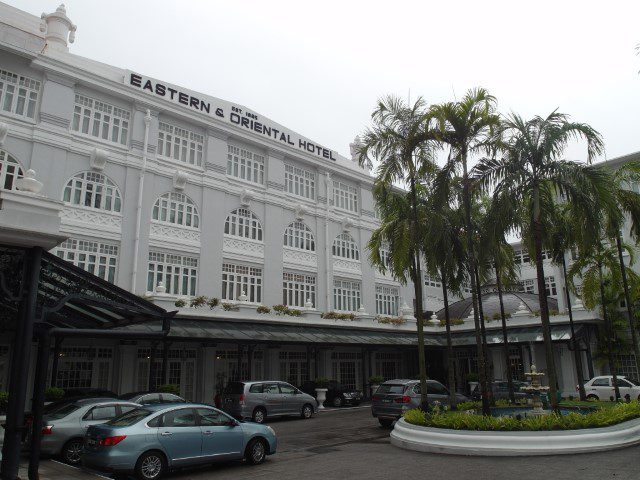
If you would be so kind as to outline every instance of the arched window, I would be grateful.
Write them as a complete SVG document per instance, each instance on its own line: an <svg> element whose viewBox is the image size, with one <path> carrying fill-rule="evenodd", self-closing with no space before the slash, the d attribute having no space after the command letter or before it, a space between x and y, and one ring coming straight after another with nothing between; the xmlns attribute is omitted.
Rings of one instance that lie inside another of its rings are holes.
<svg viewBox="0 0 640 480"><path fill-rule="evenodd" d="M358 247L351 235L345 232L337 236L333 244L333 256L340 257L353 260L359 260L359 252Z"/></svg>
<svg viewBox="0 0 640 480"><path fill-rule="evenodd" d="M0 189L9 190L15 189L15 180L23 176L23 170L18 162L4 150L0 150Z"/></svg>
<svg viewBox="0 0 640 480"><path fill-rule="evenodd" d="M152 217L155 221L183 226L193 228L199 228L199 217L196 206L192 200L184 194L172 192L168 192L160 196L156 201L153 208Z"/></svg>
<svg viewBox="0 0 640 480"><path fill-rule="evenodd" d="M226 219L224 233L227 235L261 241L263 240L263 231L259 219L249 210L242 207L231 212Z"/></svg>
<svg viewBox="0 0 640 480"><path fill-rule="evenodd" d="M63 197L63 201L72 204L102 210L117 212L121 212L121 195L116 185L107 177L100 173L89 171L77 173L69 180L64 190Z"/></svg>
<svg viewBox="0 0 640 480"><path fill-rule="evenodd" d="M312 232L304 222L295 221L286 228L284 235L284 246L302 250L315 251L315 240Z"/></svg>

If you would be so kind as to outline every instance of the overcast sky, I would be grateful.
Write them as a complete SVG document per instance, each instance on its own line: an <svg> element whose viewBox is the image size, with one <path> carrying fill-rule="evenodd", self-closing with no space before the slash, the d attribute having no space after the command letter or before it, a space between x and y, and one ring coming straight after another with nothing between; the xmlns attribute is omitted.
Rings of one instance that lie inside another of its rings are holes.
<svg viewBox="0 0 640 480"><path fill-rule="evenodd" d="M67 13L78 28L72 52L243 105L347 156L352 138L367 126L377 98L386 94L422 96L430 103L450 101L472 87L483 86L496 96L502 113L514 111L524 116L545 115L557 108L575 120L589 123L604 135L608 159L640 150L640 59L634 47L640 42L640 1L597 2L556 0L531 2L463 1L434 2L418 1L306 1L86 0L66 0ZM37 15L52 12L59 4L54 0L7 0L10 4ZM568 158L584 158L584 148L570 147Z"/></svg>

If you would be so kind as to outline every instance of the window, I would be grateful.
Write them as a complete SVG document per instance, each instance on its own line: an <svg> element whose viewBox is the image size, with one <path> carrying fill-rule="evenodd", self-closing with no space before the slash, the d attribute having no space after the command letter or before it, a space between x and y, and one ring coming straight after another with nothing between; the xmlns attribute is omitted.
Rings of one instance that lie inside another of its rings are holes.
<svg viewBox="0 0 640 480"><path fill-rule="evenodd" d="M76 347L66 347L61 350L59 360L57 375L55 379L55 386L63 389L80 388L101 388L106 389L108 386L108 376L100 375L100 371L105 367L109 370L111 366L111 361L113 354L112 350L108 348Z"/></svg>
<svg viewBox="0 0 640 480"><path fill-rule="evenodd" d="M535 283L533 279L526 279L528 280L519 281L518 284L519 287L519 291L529 293L535 293Z"/></svg>
<svg viewBox="0 0 640 480"><path fill-rule="evenodd" d="M610 382L609 378L605 378L597 378L593 381L592 386L597 386L608 387L610 386Z"/></svg>
<svg viewBox="0 0 640 480"><path fill-rule="evenodd" d="M359 250L357 245L353 238L348 233L344 232L336 237L333 244L333 256L338 257L354 260L359 260Z"/></svg>
<svg viewBox="0 0 640 480"><path fill-rule="evenodd" d="M385 315L394 316L398 314L398 303L399 293L398 288L390 286L380 285L376 285L376 313L379 315Z"/></svg>
<svg viewBox="0 0 640 480"><path fill-rule="evenodd" d="M263 384L254 384L250 386L249 392L252 393L263 393Z"/></svg>
<svg viewBox="0 0 640 480"><path fill-rule="evenodd" d="M312 275L306 275L287 272L283 272L283 304L292 307L305 307L306 300L309 300L315 306L315 299L316 277Z"/></svg>
<svg viewBox="0 0 640 480"><path fill-rule="evenodd" d="M168 158L193 165L201 166L202 162L203 150L204 136L195 132L162 122L159 125L157 154L162 157Z"/></svg>
<svg viewBox="0 0 640 480"><path fill-rule="evenodd" d="M66 240L61 244L55 248L53 253L59 257L79 267L86 271L114 284L117 268L118 246L100 242L76 239L71 238Z"/></svg>
<svg viewBox="0 0 640 480"><path fill-rule="evenodd" d="M285 191L294 195L310 199L315 199L315 173L302 168L296 167L285 163Z"/></svg>
<svg viewBox="0 0 640 480"><path fill-rule="evenodd" d="M354 281L334 280L334 309L338 311L355 312L360 308L360 282Z"/></svg>
<svg viewBox="0 0 640 480"><path fill-rule="evenodd" d="M223 264L222 285L222 300L237 300L244 292L249 302L257 303L261 303L262 283L262 268L226 263Z"/></svg>
<svg viewBox="0 0 640 480"><path fill-rule="evenodd" d="M163 427L192 427L196 426L196 419L195 410L188 408L190 409L181 409L168 412L163 415L162 424Z"/></svg>
<svg viewBox="0 0 640 480"><path fill-rule="evenodd" d="M424 275L425 281L425 286L436 287L440 288L442 286L441 282L437 279L425 273Z"/></svg>
<svg viewBox="0 0 640 480"><path fill-rule="evenodd" d="M212 409L200 408L196 410L198 414L199 420L199 424L202 426L224 426L229 424L231 420L229 417L222 413Z"/></svg>
<svg viewBox="0 0 640 480"><path fill-rule="evenodd" d="M117 212L121 212L121 195L116 185L107 177L100 173L88 171L76 174L68 181L63 193L63 201L73 205L77 205L102 210Z"/></svg>
<svg viewBox="0 0 640 480"><path fill-rule="evenodd" d="M108 420L114 418L116 415L116 405L108 405L104 406L95 407L88 412L83 418L83 420Z"/></svg>
<svg viewBox="0 0 640 480"><path fill-rule="evenodd" d="M159 222L178 225L197 229L199 226L199 217L196 206L192 200L185 195L180 193L169 192L160 196L155 202L152 213L152 219Z"/></svg>
<svg viewBox="0 0 640 480"><path fill-rule="evenodd" d="M263 240L263 231L259 219L249 210L242 207L231 212L226 219L225 224L224 233L231 236L245 238L262 242Z"/></svg>
<svg viewBox="0 0 640 480"><path fill-rule="evenodd" d="M0 189L9 190L15 189L15 180L23 177L23 171L19 163L10 155L5 150L0 150Z"/></svg>
<svg viewBox="0 0 640 480"><path fill-rule="evenodd" d="M228 151L227 174L253 183L264 184L264 156L258 154L232 145L228 145Z"/></svg>
<svg viewBox="0 0 640 480"><path fill-rule="evenodd" d="M352 186L339 181L333 181L334 206L337 208L353 212L358 212L358 195L356 187Z"/></svg>
<svg viewBox="0 0 640 480"><path fill-rule="evenodd" d="M36 105L40 88L40 82L31 78L15 74L4 70L0 70L0 107L3 112L7 112L19 116L34 119Z"/></svg>
<svg viewBox="0 0 640 480"><path fill-rule="evenodd" d="M287 384L281 384L283 383L279 384L280 390L281 393L291 395L295 394L297 390L292 386Z"/></svg>
<svg viewBox="0 0 640 480"><path fill-rule="evenodd" d="M555 278L554 276L548 276L550 277L545 277L545 291L547 296L556 296L557 294L557 289L556 285Z"/></svg>
<svg viewBox="0 0 640 480"><path fill-rule="evenodd" d="M150 251L149 255L147 291L153 292L158 283L162 282L166 288L166 292L171 294L192 296L196 295L198 269L198 258L170 253L166 253L154 251Z"/></svg>
<svg viewBox="0 0 640 480"><path fill-rule="evenodd" d="M71 128L75 131L108 141L125 145L127 144L130 116L130 112L103 102L76 93L75 100L74 113Z"/></svg>
<svg viewBox="0 0 640 480"><path fill-rule="evenodd" d="M390 267L390 253L388 245L384 244L379 248L379 253L380 259L382 263L387 271Z"/></svg>
<svg viewBox="0 0 640 480"><path fill-rule="evenodd" d="M315 243L313 233L304 222L297 221L292 223L285 229L284 238L284 246L302 250L315 251Z"/></svg>

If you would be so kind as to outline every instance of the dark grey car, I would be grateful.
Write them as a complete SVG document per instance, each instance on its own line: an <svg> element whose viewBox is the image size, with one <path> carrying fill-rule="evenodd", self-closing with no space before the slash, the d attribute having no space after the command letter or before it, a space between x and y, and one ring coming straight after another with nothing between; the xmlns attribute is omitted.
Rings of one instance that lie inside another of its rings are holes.
<svg viewBox="0 0 640 480"><path fill-rule="evenodd" d="M372 404L371 408L373 417L378 418L379 423L384 427L389 427L402 416L405 411L420 407L420 384L419 380L397 379L387 381L380 385L372 397ZM437 401L443 404L448 403L449 390L439 382L432 380L427 380L427 400L430 405ZM462 402L469 400L466 396L456 393L457 402Z"/></svg>
<svg viewBox="0 0 640 480"><path fill-rule="evenodd" d="M230 382L225 389L222 396L222 409L236 418L243 419L251 419L257 423L263 423L267 417L298 415L305 419L311 417L317 410L317 403L316 399L293 386L285 382L277 381L248 381L244 382Z"/></svg>

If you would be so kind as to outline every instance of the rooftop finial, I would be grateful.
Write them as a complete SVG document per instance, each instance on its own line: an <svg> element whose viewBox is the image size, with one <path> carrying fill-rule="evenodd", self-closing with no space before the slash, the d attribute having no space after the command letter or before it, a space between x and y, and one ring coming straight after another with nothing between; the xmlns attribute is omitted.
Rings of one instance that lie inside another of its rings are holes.
<svg viewBox="0 0 640 480"><path fill-rule="evenodd" d="M54 12L49 14L43 13L41 16L42 21L40 29L45 35L45 53L49 50L68 52L68 44L74 42L75 38L75 32L77 28L72 22L66 14L65 4L61 4Z"/></svg>

